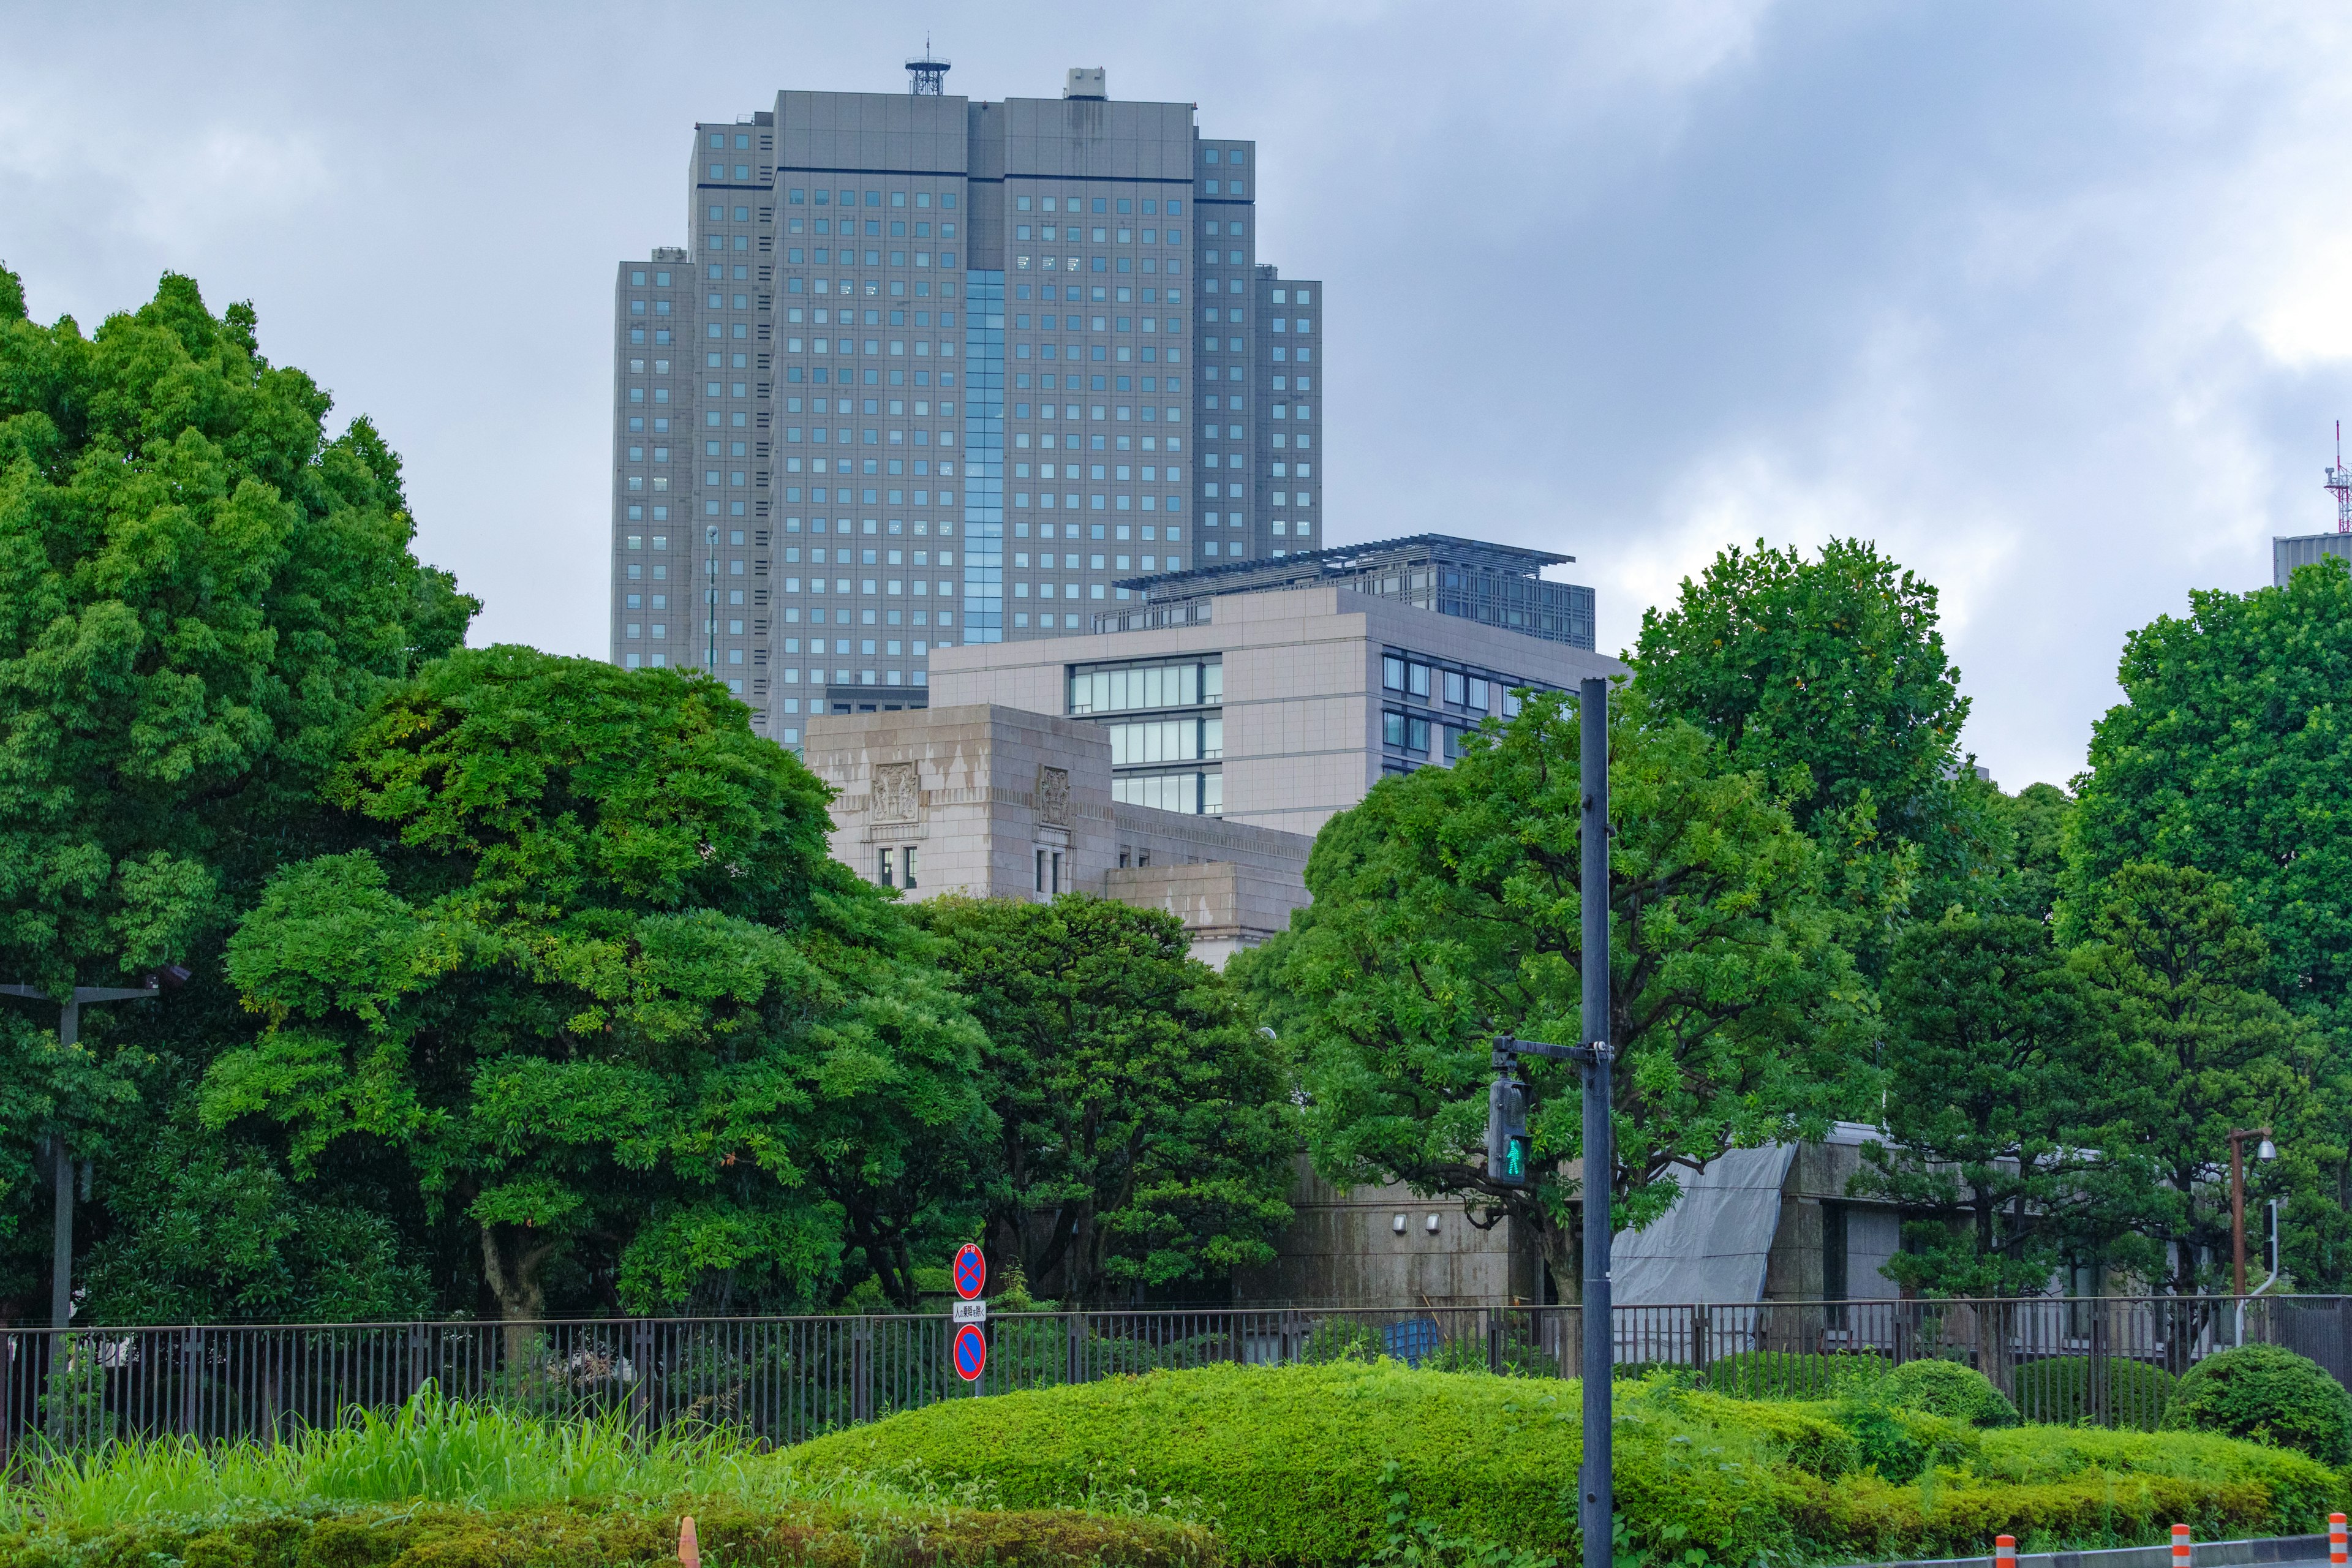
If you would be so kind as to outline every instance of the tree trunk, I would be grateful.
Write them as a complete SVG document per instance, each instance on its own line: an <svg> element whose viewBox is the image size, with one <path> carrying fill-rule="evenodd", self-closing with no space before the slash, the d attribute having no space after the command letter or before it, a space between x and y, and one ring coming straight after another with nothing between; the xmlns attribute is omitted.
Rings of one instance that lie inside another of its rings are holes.
<svg viewBox="0 0 2352 1568"><path fill-rule="evenodd" d="M509 1325L504 1334L506 1366L519 1373L531 1350L532 1330L527 1326L544 1318L543 1268L557 1247L556 1239L534 1228L499 1224L481 1226L482 1249L486 1279L498 1300L501 1320Z"/></svg>
<svg viewBox="0 0 2352 1568"><path fill-rule="evenodd" d="M1581 1302L1580 1213L1580 1209L1570 1211L1576 1216L1575 1223L1563 1226L1538 1221L1538 1241L1545 1265L1551 1277L1559 1300L1564 1303Z"/></svg>

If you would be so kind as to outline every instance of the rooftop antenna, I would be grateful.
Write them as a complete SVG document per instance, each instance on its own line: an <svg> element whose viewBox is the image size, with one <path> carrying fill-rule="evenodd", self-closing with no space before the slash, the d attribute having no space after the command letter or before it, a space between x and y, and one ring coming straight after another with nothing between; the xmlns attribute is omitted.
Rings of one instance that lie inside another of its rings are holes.
<svg viewBox="0 0 2352 1568"><path fill-rule="evenodd" d="M2337 533L2352 535L2352 469L2347 469L2344 463L2341 444L2341 419L2336 423L2336 465L2326 470L2327 477L2326 488L2335 495L2337 505Z"/></svg>
<svg viewBox="0 0 2352 1568"><path fill-rule="evenodd" d="M909 95L917 97L943 97L943 79L952 62L933 58L930 37L927 31L923 56L919 58L907 60L905 68L910 75Z"/></svg>

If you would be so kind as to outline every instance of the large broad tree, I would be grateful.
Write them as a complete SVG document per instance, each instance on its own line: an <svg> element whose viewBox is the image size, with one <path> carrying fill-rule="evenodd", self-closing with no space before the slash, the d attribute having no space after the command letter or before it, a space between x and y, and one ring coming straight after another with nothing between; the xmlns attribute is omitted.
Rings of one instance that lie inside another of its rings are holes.
<svg viewBox="0 0 2352 1568"><path fill-rule="evenodd" d="M2352 573L2340 558L2297 570L2286 585L2244 593L2195 592L2186 618L2163 616L2128 637L2118 675L2126 698L2096 723L2070 831L2072 933L2085 931L2101 903L2098 885L2132 862L2195 868L2228 880L2267 942L2270 989L2293 1007L2352 1020L2352 815L2344 808L2352 771Z"/></svg>
<svg viewBox="0 0 2352 1568"><path fill-rule="evenodd" d="M2178 1294L2229 1286L2230 1195L2226 1180L2230 1131L2270 1125L2307 1161L2323 1129L2310 1128L2325 1063L2322 1037L2264 990L2273 961L2262 932L2245 919L2232 887L2197 869L2137 862L2121 868L2096 887L2077 964L2111 1016L2117 1051L2094 1094L2100 1114L2113 1128L2101 1145L2104 1160L2134 1173L2140 1201L2135 1227L2150 1247L2147 1271Z"/></svg>
<svg viewBox="0 0 2352 1568"><path fill-rule="evenodd" d="M942 959L988 1034L984 1085L1000 1122L987 1233L997 1255L1020 1260L1032 1285L1086 1303L1227 1278L1234 1268L1270 1261L1274 1238L1292 1216L1286 1199L1296 1147L1287 1064L1279 1044L1255 1027L1225 980L1189 954L1181 923L1170 914L1073 894L1049 903L946 897L919 907L921 922L942 939Z"/></svg>
<svg viewBox="0 0 2352 1568"><path fill-rule="evenodd" d="M1886 1268L1889 1277L1907 1289L1969 1297L2042 1292L2058 1266L2103 1224L2121 1228L2099 1211L2105 1163L2093 1152L2100 1063L2113 1055L2088 986L2040 920L2021 914L1979 918L1957 910L1937 922L1914 924L1900 935L1883 990L1886 1076L1882 1122L1888 1139L1865 1145L1855 1192L1892 1200L1917 1217L1906 1226L1906 1247Z"/></svg>
<svg viewBox="0 0 2352 1568"><path fill-rule="evenodd" d="M898 909L827 856L826 790L793 757L751 730L748 713L716 680L501 647L453 654L380 702L329 784L329 795L373 840L283 870L229 944L229 973L264 1029L211 1068L205 1110L215 1127L255 1118L282 1126L297 1172L347 1146L396 1152L423 1199L477 1227L482 1276L508 1320L541 1315L548 1269L566 1255L614 1282L618 1303L636 1310L822 1301L853 1248L904 1300L913 1250L964 1219L962 1189L919 1191L937 1148L986 1144L993 1125L976 1088L982 1039Z"/></svg>
<svg viewBox="0 0 2352 1568"><path fill-rule="evenodd" d="M364 417L329 436L330 397L307 374L263 357L250 305L211 314L191 279L167 274L152 301L84 335L70 317L45 326L28 320L21 279L0 268L0 984L124 985L159 964L184 964L195 978L166 1001L87 1013L79 1051L58 1050L54 1005L0 1002L0 1320L44 1288L48 1198L31 1167L36 1141L57 1133L100 1165L100 1205L125 1189L110 1179L120 1155L152 1147L235 1008L217 965L220 933L275 864L313 851L327 825L313 793L370 700L460 642L476 604L411 554L413 526L396 458ZM146 1203L91 1215L85 1237L135 1228L161 1211Z"/></svg>
<svg viewBox="0 0 2352 1568"><path fill-rule="evenodd" d="M1571 698L1538 692L1507 726L1489 722L1455 764L1383 781L1319 834L1307 873L1315 901L1286 933L1234 961L1234 970L1303 1058L1307 1143L1320 1171L1343 1184L1402 1181L1423 1194L1457 1195L1484 1224L1509 1215L1536 1227L1556 1282L1574 1290L1572 1209L1582 1192L1561 1166L1581 1154L1576 1069L1531 1060L1538 1179L1526 1189L1497 1184L1483 1166L1492 1035L1570 1042L1580 1037L1579 716ZM1612 704L1611 729L1612 1040L1622 1055L1615 1075L1615 1165L1605 1174L1615 1225L1641 1226L1666 1210L1679 1191L1677 1173L1696 1171L1728 1149L1800 1136L1867 1102L1866 998L1822 896L1822 857L1771 783L1691 723L1655 712L1637 691Z"/></svg>
<svg viewBox="0 0 2352 1568"><path fill-rule="evenodd" d="M2004 856L2003 828L1958 742L1969 707L1940 637L1937 589L1860 540L1832 540L1811 560L1796 548L1727 549L1666 607L1646 610L1633 658L1638 681L1658 711L1689 720L1722 743L1734 764L1780 779L1801 767L1805 780L1793 801L1799 822L1832 854L1830 889L1854 917L1879 926L1890 900L1933 919L1950 902L1979 903L1978 884Z"/></svg>

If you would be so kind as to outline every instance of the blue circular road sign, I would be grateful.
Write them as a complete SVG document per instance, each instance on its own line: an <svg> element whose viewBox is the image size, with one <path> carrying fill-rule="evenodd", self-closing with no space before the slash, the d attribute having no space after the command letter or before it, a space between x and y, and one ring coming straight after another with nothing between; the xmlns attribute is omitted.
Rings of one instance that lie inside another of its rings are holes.
<svg viewBox="0 0 2352 1568"><path fill-rule="evenodd" d="M952 1351L953 1359L958 1374L967 1382L975 1382L981 1377L985 1368L988 1346L979 1325L967 1323L959 1326L953 1341Z"/></svg>

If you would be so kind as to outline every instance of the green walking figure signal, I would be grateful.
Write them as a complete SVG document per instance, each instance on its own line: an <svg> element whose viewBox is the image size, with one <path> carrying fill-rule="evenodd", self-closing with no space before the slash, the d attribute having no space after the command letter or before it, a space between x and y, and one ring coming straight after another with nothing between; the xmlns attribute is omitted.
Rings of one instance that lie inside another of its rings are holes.
<svg viewBox="0 0 2352 1568"><path fill-rule="evenodd" d="M1499 1077L1490 1085L1490 1110L1487 1142L1487 1167L1490 1179L1502 1185L1523 1186L1528 1184L1531 1162L1531 1139L1528 1129L1527 1087L1513 1077Z"/></svg>

